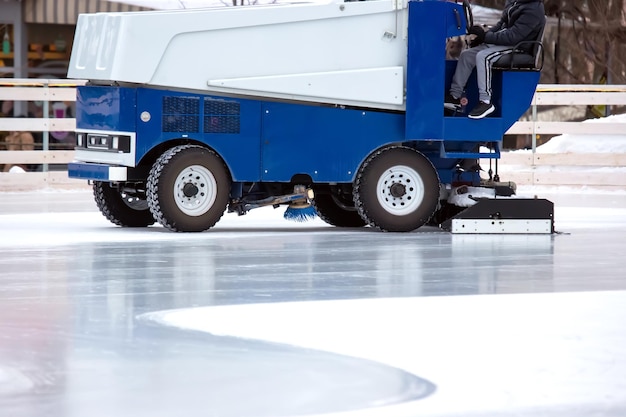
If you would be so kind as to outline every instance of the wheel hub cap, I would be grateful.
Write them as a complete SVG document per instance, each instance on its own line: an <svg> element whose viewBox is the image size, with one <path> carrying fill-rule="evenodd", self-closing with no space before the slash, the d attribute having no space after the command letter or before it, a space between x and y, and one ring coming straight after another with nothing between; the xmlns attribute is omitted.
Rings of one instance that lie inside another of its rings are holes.
<svg viewBox="0 0 626 417"><path fill-rule="evenodd" d="M190 182L186 183L183 187L183 194L187 197L191 197L195 196L198 192L199 188Z"/></svg>
<svg viewBox="0 0 626 417"><path fill-rule="evenodd" d="M399 165L388 169L381 175L377 184L377 198L380 205L388 212L395 215L406 215L416 210L421 204L424 198L424 184L422 179L418 172L409 166Z"/></svg>
<svg viewBox="0 0 626 417"><path fill-rule="evenodd" d="M204 166L198 165L192 165L182 170L177 177L174 186L174 197L177 207L184 213L190 216L200 216L206 213L212 207L215 202L217 194L217 182L212 172Z"/></svg>
<svg viewBox="0 0 626 417"><path fill-rule="evenodd" d="M393 183L389 188L391 196L395 198L399 198L405 195L406 193L406 187L404 184L398 183Z"/></svg>

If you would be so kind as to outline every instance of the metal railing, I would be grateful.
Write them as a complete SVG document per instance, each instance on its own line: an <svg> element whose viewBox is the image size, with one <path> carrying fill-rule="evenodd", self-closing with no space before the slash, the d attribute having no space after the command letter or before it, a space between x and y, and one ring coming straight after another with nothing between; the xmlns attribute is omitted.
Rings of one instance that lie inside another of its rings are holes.
<svg viewBox="0 0 626 417"><path fill-rule="evenodd" d="M537 88L531 104L531 119L526 121L517 121L505 134L525 134L532 135L532 149L535 150L537 145L537 136L542 135L556 135L570 133L596 135L626 134L625 124L617 123L587 124L576 121L541 121L538 117L538 107L545 106L566 106L599 105L622 106L626 105L626 85L577 85L541 84Z"/></svg>
<svg viewBox="0 0 626 417"><path fill-rule="evenodd" d="M0 167L17 164L34 165L38 167L37 172L17 173L0 172L0 190L16 190L38 188L57 185L64 186L75 186L79 183L68 179L66 171L50 171L48 167L66 164L72 161L74 153L71 149L56 150L51 148L51 132L74 132L76 128L76 118L54 118L51 112L53 102L76 102L76 86L84 85L86 81L59 79L12 79L0 79L0 101L12 101L16 103L37 102L41 103L41 117L28 117L26 107L21 113L26 117L0 117L0 132L41 132L41 141L33 144L37 150L29 150L11 151L5 150L4 138L0 138Z"/></svg>
<svg viewBox="0 0 626 417"><path fill-rule="evenodd" d="M0 132L21 131L42 132L42 140L37 150L7 151L2 149L2 143L0 138L0 166L14 164L35 164L41 168L36 172L18 173L0 172L0 191L43 188L48 187L76 187L85 186L85 181L69 179L66 171L48 168L62 166L72 161L74 153L71 149L59 150L51 149L50 133L62 131L75 132L76 122L74 118L50 118L51 103L76 101L76 86L84 85L85 81L57 79L0 79L0 101L9 100L15 101L42 102L43 117L0 118ZM565 175L553 175L551 180L540 179L538 167L561 165L565 166L626 167L626 155L620 154L555 155L535 153L538 136L571 133L594 135L624 135L626 141L626 125L622 123L586 123L567 121L543 121L538 118L539 106L626 105L626 85L539 85L532 102L530 120L519 121L508 130L507 134L532 135L532 153L503 152L501 165L512 164L526 166L530 171L516 170L517 181L523 184L554 183L561 179L566 180ZM606 177L593 179L586 173L567 176L566 183L587 184L605 184ZM610 180L620 187L626 187L626 180L616 179Z"/></svg>
<svg viewBox="0 0 626 417"><path fill-rule="evenodd" d="M601 123L585 123L578 121L539 120L538 108L542 106L556 106L561 109L576 106L626 106L626 85L539 85L532 101L530 120L518 121L506 134L531 134L532 141L531 152L503 152L499 163L502 177L522 185L569 187L589 187L594 189L617 190L626 190L626 153L614 152L609 149L585 153L577 152L567 152L555 153L537 152L537 140L541 136L568 134L584 135L588 141L600 140L602 136L620 135L626 143L626 123L612 122L609 118Z"/></svg>

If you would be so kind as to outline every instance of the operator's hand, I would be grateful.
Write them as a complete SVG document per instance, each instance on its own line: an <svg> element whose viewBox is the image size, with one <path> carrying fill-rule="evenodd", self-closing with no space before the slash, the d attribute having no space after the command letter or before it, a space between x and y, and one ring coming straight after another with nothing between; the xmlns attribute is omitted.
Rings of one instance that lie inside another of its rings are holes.
<svg viewBox="0 0 626 417"><path fill-rule="evenodd" d="M471 27L470 27L468 31L468 35L472 35L473 38L470 43L470 47L474 47L484 43L485 33L484 29L480 26L479 25L475 25Z"/></svg>

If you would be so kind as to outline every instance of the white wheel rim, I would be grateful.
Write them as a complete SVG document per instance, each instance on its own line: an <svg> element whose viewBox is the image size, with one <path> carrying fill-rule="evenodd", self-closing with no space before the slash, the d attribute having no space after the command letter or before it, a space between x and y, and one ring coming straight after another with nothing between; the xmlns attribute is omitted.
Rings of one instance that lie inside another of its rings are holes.
<svg viewBox="0 0 626 417"><path fill-rule="evenodd" d="M179 173L174 184L174 196L177 207L185 214L191 216L200 216L206 213L213 205L216 199L217 191L217 182L212 172L203 166L197 165L193 165L186 168Z"/></svg>
<svg viewBox="0 0 626 417"><path fill-rule="evenodd" d="M387 169L380 177L377 184L377 198L381 207L389 213L396 215L406 215L416 210L421 204L424 198L424 184L420 175L413 168L402 165L398 165Z"/></svg>

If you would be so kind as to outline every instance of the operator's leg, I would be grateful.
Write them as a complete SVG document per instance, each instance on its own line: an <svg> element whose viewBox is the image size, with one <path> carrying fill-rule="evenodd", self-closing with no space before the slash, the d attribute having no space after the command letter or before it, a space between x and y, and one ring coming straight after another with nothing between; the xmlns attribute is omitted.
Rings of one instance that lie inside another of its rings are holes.
<svg viewBox="0 0 626 417"><path fill-rule="evenodd" d="M476 66L477 58L477 54L489 47L484 44L482 44L475 47L463 50L458 60L455 72L453 76L451 86L449 92L455 99L461 98L468 80L473 70Z"/></svg>
<svg viewBox="0 0 626 417"><path fill-rule="evenodd" d="M468 115L469 118L476 119L484 118L495 111L495 105L491 102L492 94L491 83L492 85L492 64L504 54L510 53L513 49L509 46L488 45L488 47L480 51L476 55L476 62L477 78L479 97L479 103Z"/></svg>
<svg viewBox="0 0 626 417"><path fill-rule="evenodd" d="M477 80L479 96L479 100L484 103L491 103L492 89L491 83L492 81L492 64L503 55L512 52L511 46L492 45L488 45L488 47L484 48L475 55L475 61L477 73Z"/></svg>

